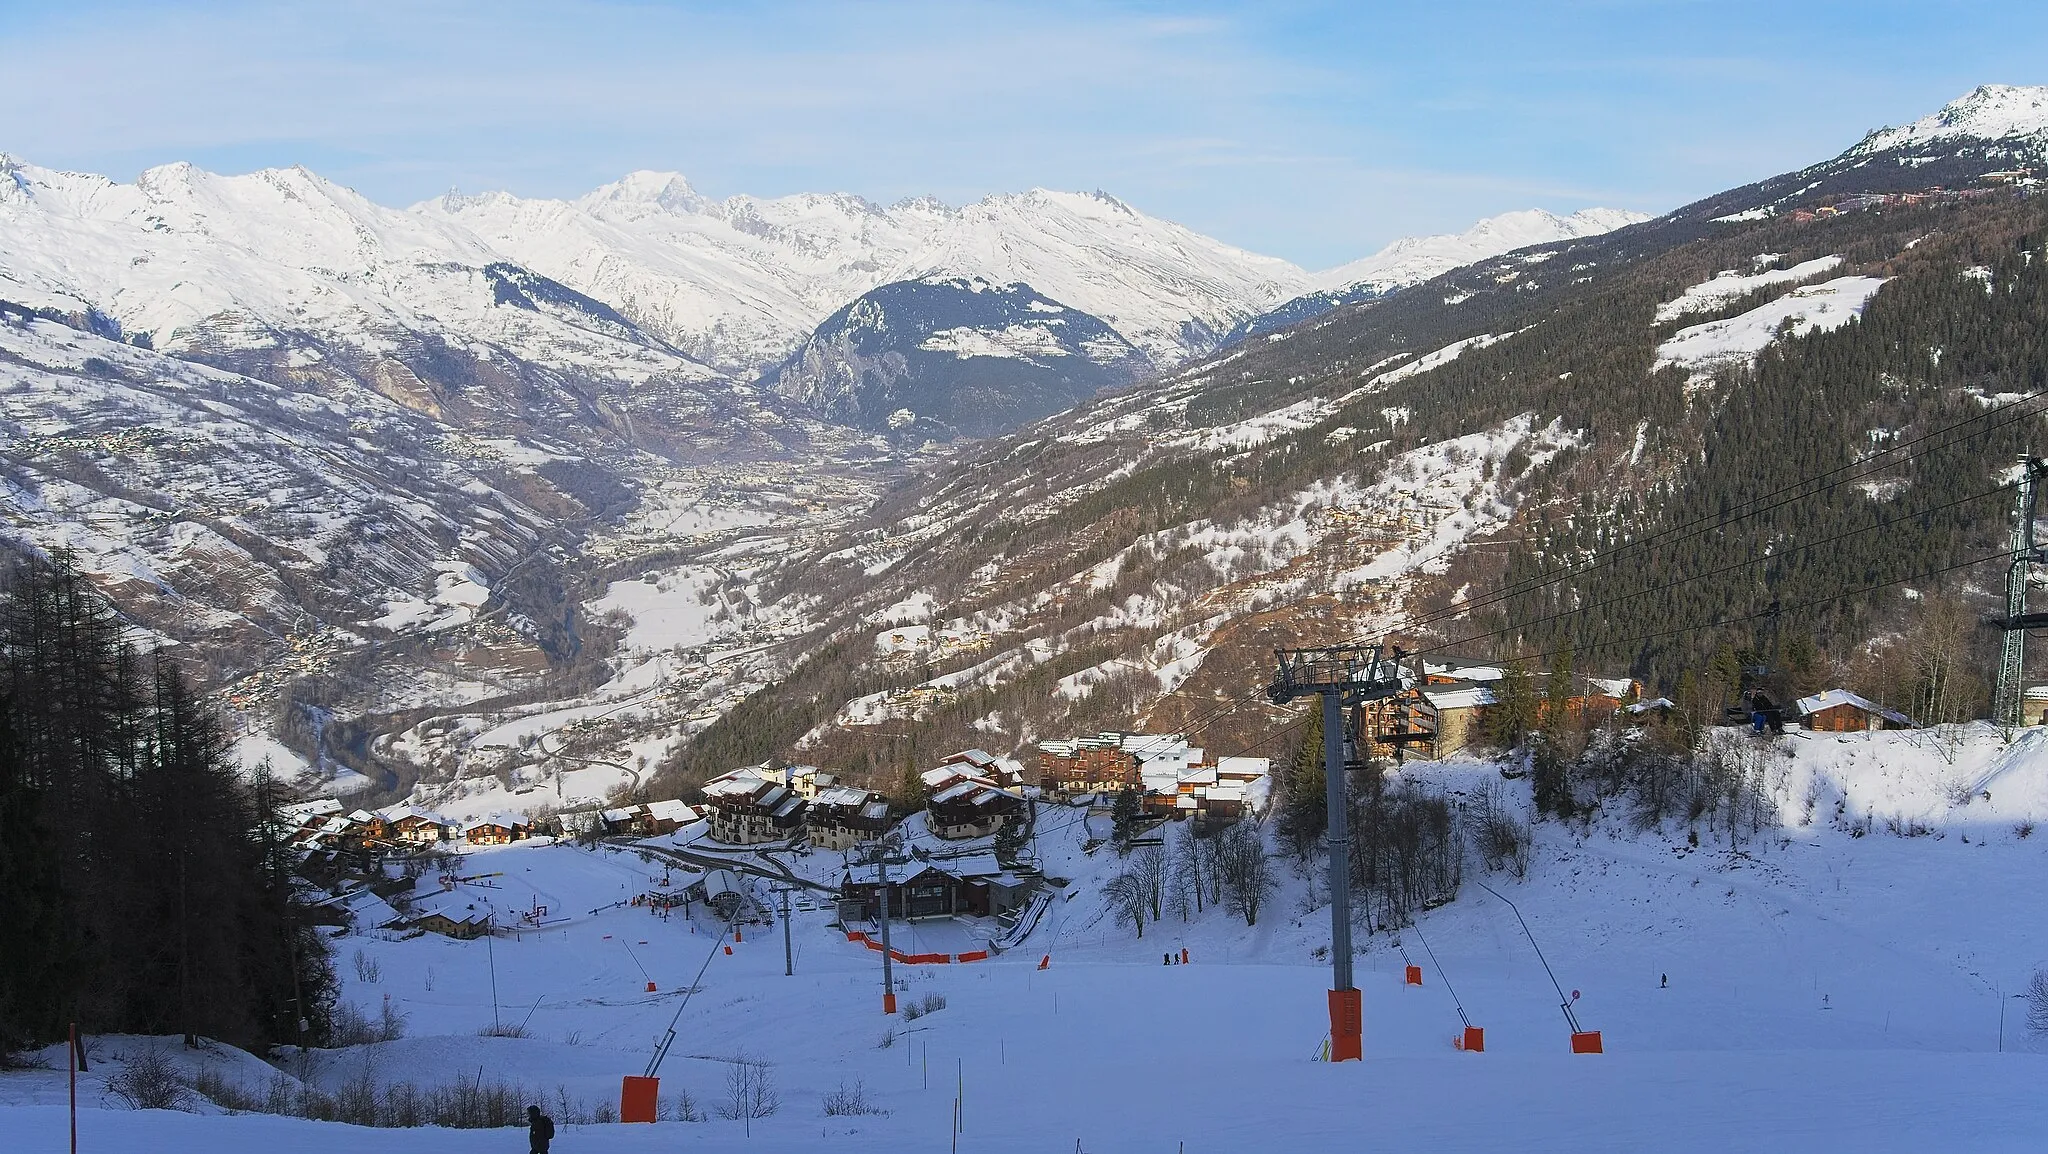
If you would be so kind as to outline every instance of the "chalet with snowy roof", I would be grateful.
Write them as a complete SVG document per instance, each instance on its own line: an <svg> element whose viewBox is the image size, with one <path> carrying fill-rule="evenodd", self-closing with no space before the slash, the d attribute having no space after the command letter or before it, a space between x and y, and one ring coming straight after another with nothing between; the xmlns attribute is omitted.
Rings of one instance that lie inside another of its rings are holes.
<svg viewBox="0 0 2048 1154"><path fill-rule="evenodd" d="M806 802L791 786L778 779L781 775L764 767L746 767L715 778L703 786L710 835L714 840L735 845L751 845L790 840L802 832Z"/></svg>
<svg viewBox="0 0 2048 1154"><path fill-rule="evenodd" d="M532 824L525 819L505 812L499 812L465 823L462 829L463 838L469 845L501 845L532 836Z"/></svg>
<svg viewBox="0 0 2048 1154"><path fill-rule="evenodd" d="M602 810L601 815L602 829L610 835L646 837L666 835L698 820L701 815L697 809L678 799L673 799Z"/></svg>
<svg viewBox="0 0 2048 1154"><path fill-rule="evenodd" d="M437 844L451 837L456 824L435 813L409 806L402 806L384 812L388 838L392 840L414 846Z"/></svg>
<svg viewBox="0 0 2048 1154"><path fill-rule="evenodd" d="M1143 806L1160 817L1194 817L1228 824L1244 816L1248 806L1263 800L1270 773L1270 759L1238 756L1222 757L1210 763L1201 748L1179 743L1177 749L1140 760Z"/></svg>
<svg viewBox="0 0 2048 1154"><path fill-rule="evenodd" d="M1038 783L1027 781L1022 765L1010 759L999 757L978 748L955 753L941 760L940 767L960 765L983 777L989 778L1006 788L1018 788Z"/></svg>
<svg viewBox="0 0 2048 1154"><path fill-rule="evenodd" d="M1399 751L1410 757L1441 758L1482 742L1488 713L1497 704L1507 669L1501 665L1458 658L1423 661L1423 681L1374 706L1369 722L1375 727L1367 739L1373 758L1392 758ZM1586 677L1579 679L1565 705L1570 716L1607 717L1641 700L1642 684L1631 678ZM1547 673L1532 670L1527 678L1539 712L1545 707ZM1630 711L1629 717L1640 716L1642 711Z"/></svg>
<svg viewBox="0 0 2048 1154"><path fill-rule="evenodd" d="M779 771L770 770L763 765L764 777L776 776L797 795L808 800L813 799L825 790L837 787L841 782L839 774L813 766L789 766Z"/></svg>
<svg viewBox="0 0 2048 1154"><path fill-rule="evenodd" d="M1001 788L994 779L974 773L956 764L927 771L920 776L927 792L927 826L935 837L956 840L992 834L1009 822L1021 820L1026 809L1022 794Z"/></svg>
<svg viewBox="0 0 2048 1154"><path fill-rule="evenodd" d="M989 917L999 915L1024 903L1030 882L1002 868L992 852L947 858L935 856L888 866L887 874L890 919L964 915ZM842 923L859 920L876 921L881 917L882 869L873 863L864 863L849 867L842 877L839 911Z"/></svg>
<svg viewBox="0 0 2048 1154"><path fill-rule="evenodd" d="M878 840L892 825L888 800L881 793L849 786L834 786L819 793L806 807L805 825L810 843L818 847L843 851L864 843Z"/></svg>
<svg viewBox="0 0 2048 1154"><path fill-rule="evenodd" d="M1858 732L1876 729L1919 729L1918 723L1903 713L1884 707L1844 689L1831 689L1798 701L1795 708L1809 730L1821 732Z"/></svg>
<svg viewBox="0 0 2048 1154"><path fill-rule="evenodd" d="M460 940L470 940L490 933L492 917L490 907L456 895L424 900L416 904L410 916L411 923L414 927Z"/></svg>

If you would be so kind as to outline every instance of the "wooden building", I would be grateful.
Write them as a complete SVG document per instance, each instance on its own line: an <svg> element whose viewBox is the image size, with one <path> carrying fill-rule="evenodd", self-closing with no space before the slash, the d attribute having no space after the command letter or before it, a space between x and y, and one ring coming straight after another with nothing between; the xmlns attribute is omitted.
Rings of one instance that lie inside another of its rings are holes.
<svg viewBox="0 0 2048 1154"><path fill-rule="evenodd" d="M921 777L928 793L927 825L933 835L944 839L955 840L993 834L1005 824L1023 819L1026 804L1021 794L1000 788L993 780L971 772L957 764L927 771Z"/></svg>
<svg viewBox="0 0 2048 1154"><path fill-rule="evenodd" d="M470 822L463 827L463 838L469 845L497 845L506 844L532 836L532 827L526 820L511 814L501 812Z"/></svg>
<svg viewBox="0 0 2048 1154"><path fill-rule="evenodd" d="M1157 740L1148 736L1106 732L1091 736L1043 742L1039 747L1037 784L1044 789L1065 794L1100 792L1114 793L1126 788L1137 789L1141 784L1138 759L1126 750L1126 741L1134 738L1146 742Z"/></svg>
<svg viewBox="0 0 2048 1154"><path fill-rule="evenodd" d="M411 917L411 924L418 928L462 940L469 940L491 933L491 914L489 909L454 898L448 898L415 910Z"/></svg>
<svg viewBox="0 0 2048 1154"><path fill-rule="evenodd" d="M1023 904L1030 882L1002 869L993 854L986 853L916 860L888 869L890 919L965 915L993 917ZM842 923L849 919L874 921L880 918L880 869L865 863L849 868L842 878L840 912Z"/></svg>
<svg viewBox="0 0 2048 1154"><path fill-rule="evenodd" d="M1859 732L1874 729L1912 729L1920 727L1911 718L1897 711L1875 704L1847 690L1832 689L1799 700L1795 706L1808 729L1821 732Z"/></svg>
<svg viewBox="0 0 2048 1154"><path fill-rule="evenodd" d="M389 837L395 841L417 846L437 844L450 838L455 825L440 815L408 806L386 811Z"/></svg>

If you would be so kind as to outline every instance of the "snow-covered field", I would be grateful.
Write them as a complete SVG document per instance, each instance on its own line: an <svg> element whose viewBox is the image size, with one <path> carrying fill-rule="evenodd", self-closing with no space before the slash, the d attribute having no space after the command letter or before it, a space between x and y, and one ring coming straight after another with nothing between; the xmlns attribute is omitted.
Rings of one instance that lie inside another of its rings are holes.
<svg viewBox="0 0 2048 1154"><path fill-rule="evenodd" d="M1503 904L1472 884L1395 943L1382 933L1361 939L1366 1061L1323 1065L1326 913L1291 866L1255 928L1221 911L1149 926L1141 942L1107 913L1100 889L1119 863L1107 848L1084 854L1082 839L1107 827L1076 808L1042 810L1036 846L1047 874L1071 880L1028 940L987 963L896 967L906 1001L940 993L947 1006L910 1023L881 1015L877 957L830 927L827 909L798 910L790 926L796 976L784 977L781 926L748 925L728 956L711 921L610 906L659 881L662 869L629 853L532 844L475 852L461 872L501 874L461 893L511 919L544 904L543 927L489 942L351 934L336 942L346 999L373 1012L386 995L409 1020L405 1039L318 1056L311 1080L330 1088L359 1075L429 1084L486 1074L531 1087L547 1101L615 1099L621 1075L640 1073L696 970L710 958L701 989L683 1010L661 1084L715 1112L733 1057L768 1061L783 1105L748 1131L736 1120L564 1126L557 1150L949 1149L956 1096L962 1151L1690 1150L2034 1150L2048 1124L2046 1041L2029 1034L2017 992L2048 955L2040 936L2048 899L2028 884L2048 850L2026 823L2048 818L2048 731L2028 731L2010 746L1985 725L1958 734L1792 735L1766 756L1784 825L1729 851L1721 835L1670 828L1635 835L1617 813L1584 828L1542 824L1526 880L1468 871L1517 903L1585 1027L1603 1032L1606 1053L1573 1056L1549 978ZM521 1136L501 1131L376 1130L268 1117L129 1112L106 1099L102 1063L84 1089L83 1148L170 1151L288 1145L303 1152L516 1150ZM58 1149L64 1133L61 1072L0 1078L0 1126L25 1149ZM1404 769L1429 788L1470 792L1499 777L1491 763L1456 761ZM935 922L899 931L898 949L961 949L979 937L974 924ZM887 1116L827 1117L822 1097L858 1080ZM1453 1048L1460 1021L1445 978L1487 1036L1484 1054ZM782 859L810 877L834 875L838 854ZM527 1038L478 1037L492 1021L494 973L498 1018L526 1025ZM1420 989L1401 983L1407 961L1425 969ZM1161 965L1162 952L1186 948L1190 965ZM359 949L378 979L364 980L352 961ZM140 1043L106 1039L106 1057Z"/></svg>

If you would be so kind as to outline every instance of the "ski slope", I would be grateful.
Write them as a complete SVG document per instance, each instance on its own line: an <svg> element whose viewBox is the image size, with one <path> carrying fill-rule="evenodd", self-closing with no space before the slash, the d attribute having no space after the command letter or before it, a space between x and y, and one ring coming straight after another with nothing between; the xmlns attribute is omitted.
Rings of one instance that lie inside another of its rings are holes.
<svg viewBox="0 0 2048 1154"><path fill-rule="evenodd" d="M2048 899L2016 880L2038 875L2048 842L2020 830L2048 813L2048 733L2027 730L2012 744L1983 724L1954 734L1791 735L1767 749L1784 826L1730 850L1721 837L1672 827L1637 835L1618 811L1584 826L1541 823L1527 879L1471 872L1518 905L1585 1028L1603 1032L1605 1054L1573 1056L1547 972L1501 903L1472 884L1400 937L1360 935L1366 1061L1334 1066L1314 1061L1325 1031L1327 912L1291 864L1255 928L1220 911L1148 926L1141 942L1108 914L1100 892L1118 859L1082 846L1108 824L1078 808L1042 810L1035 845L1046 874L1072 879L1023 945L986 963L895 967L905 1002L941 993L948 1005L911 1023L881 1015L878 958L831 927L828 909L798 910L789 928L796 975L785 977L781 926L745 925L731 955L712 920L616 906L662 877L632 852L529 843L468 854L460 872L499 875L459 891L509 920L539 904L550 908L540 927L487 942L352 934L336 941L345 998L372 1011L386 994L410 1018L405 1039L319 1055L308 1077L330 1089L358 1076L431 1083L486 1074L533 1087L561 1121L557 1100L615 1100L622 1074L640 1074L693 975L710 959L661 1074L664 1095L685 1089L710 1110L736 1056L770 1062L783 1107L747 1132L737 1120L563 1126L557 1150L948 1149L956 1095L963 1111L959 1150L1020 1151L1661 1150L2034 1150L2048 1124L2039 1086L2048 1064L2014 994L2047 958ZM288 1144L301 1152L516 1150L516 1133L377 1130L260 1116L140 1113L104 1106L104 1062L87 1082L83 1148L181 1151ZM58 1149L64 1130L61 1072L0 1076L0 1123L28 1149ZM1429 788L1471 792L1500 779L1491 762L1453 761L1403 769ZM981 926L943 921L898 927L899 950L954 949L976 940ZM888 1116L826 1117L823 1096L858 1079ZM1480 1055L1453 1048L1460 1020L1446 977L1487 1042ZM777 857L813 879L836 873L837 853ZM492 1019L525 1024L527 1038L478 1037ZM358 948L382 973L362 981L351 962ZM1421 988L1401 982L1408 961L1425 969ZM1161 965L1162 952L1186 948L1190 965Z"/></svg>

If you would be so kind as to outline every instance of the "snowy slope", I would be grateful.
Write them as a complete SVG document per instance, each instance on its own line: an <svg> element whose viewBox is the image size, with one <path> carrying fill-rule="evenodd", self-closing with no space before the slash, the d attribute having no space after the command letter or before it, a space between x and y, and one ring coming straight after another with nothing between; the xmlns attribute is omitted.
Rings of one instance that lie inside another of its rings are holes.
<svg viewBox="0 0 2048 1154"><path fill-rule="evenodd" d="M1074 406L1106 387L1124 384L1152 368L1151 360L1100 319L1050 299L1023 284L995 285L981 278L930 277L878 287L833 314L789 358L763 379L763 386L807 404L833 420L863 428L907 427L923 419L976 437L994 434Z"/></svg>
<svg viewBox="0 0 2048 1154"><path fill-rule="evenodd" d="M1590 208L1563 217L1540 209L1511 212L1482 220L1463 233L1401 238L1371 256L1311 276L1316 290L1293 298L1241 323L1223 338L1225 346L1252 335L1279 330L1348 305L1364 304L1470 264L1530 246L1598 235L1650 219L1647 214L1609 208Z"/></svg>
<svg viewBox="0 0 2048 1154"><path fill-rule="evenodd" d="M1401 238L1370 256L1314 275L1316 289L1341 290L1364 286L1384 291L1423 282L1454 268L1530 246L1601 234L1650 219L1650 214L1611 208L1588 208L1564 217L1541 209L1520 210L1483 219L1461 233Z"/></svg>
<svg viewBox="0 0 2048 1154"><path fill-rule="evenodd" d="M1832 331L1859 317L1867 303L1885 283L1885 277L1847 276L1803 287L1737 316L1680 329L1656 348L1656 364L1698 369L1720 363L1749 361L1785 332L1796 337L1814 331Z"/></svg>
<svg viewBox="0 0 2048 1154"><path fill-rule="evenodd" d="M408 1027L401 1040L285 1058L278 1073L230 1051L170 1052L174 1062L259 1091L271 1080L338 1092L358 1084L512 1083L556 1117L560 1148L587 1152L954 1149L975 1151L1585 1151L2017 1151L2037 1149L2048 1111L2038 1090L2048 1059L2015 994L2038 964L2043 895L2024 884L2048 853L2021 825L2048 817L2048 757L2031 731L2011 745L1982 725L1944 745L1937 734L1795 735L1761 744L1724 731L1764 755L1784 826L1729 850L1712 830L1691 845L1682 826L1635 832L1621 813L1587 825L1539 822L1528 877L1488 872L1471 860L1458 896L1397 936L1357 927L1355 977L1364 1005L1364 1062L1332 1066L1315 1061L1326 1029L1328 905L1312 871L1284 863L1256 926L1217 906L1148 923L1142 938L1109 914L1102 888L1126 864L1107 847L1084 848L1107 824L1081 809L1041 806L1032 851L1058 884L1053 904L1019 946L982 963L895 966L901 1001L946 1003L914 1021L880 1013L877 957L833 928L828 905L799 893L788 928L794 975L785 977L782 925L749 922L735 942L710 918L619 906L669 872L630 853L528 843L466 854L456 901L493 909L512 930L493 943L355 932L335 940L345 1000L374 1014L387 998ZM105 1082L148 1042L93 1038L94 1069L80 1084L84 1148L189 1151L285 1146L308 1153L516 1150L516 1131L366 1130L253 1114L127 1112ZM64 1053L51 1049L57 1068L0 1074L0 1125L31 1149L63 1148ZM707 1118L632 1126L589 1121L647 1061L672 1018L678 1034L659 1073L666 1103L687 1091ZM727 1073L740 1056L769 1063L781 1108L749 1125L718 1115ZM1502 783L1493 762L1410 763L1401 775L1456 799ZM912 953L965 948L978 927L941 918L895 923L895 948ZM1584 1028L1603 1033L1604 1054L1569 1054L1553 973ZM824 1097L857 1082L880 1113L827 1116ZM840 854L778 855L807 878L836 877ZM1453 1047L1465 1020L1486 1030L1483 1054ZM522 1025L528 1037L479 1037L494 1018ZM1925 827L1892 834L1886 819L1902 814ZM1511 805L1528 805L1523 781L1508 786ZM1954 787L1982 783L1996 802ZM543 926L519 920L545 905Z"/></svg>
<svg viewBox="0 0 2048 1154"><path fill-rule="evenodd" d="M0 155L0 299L69 314L100 313L124 334L178 354L276 348L295 332L342 342L365 357L391 354L410 337L436 336L466 347L483 341L517 357L622 382L643 382L658 374L702 383L716 374L649 339L613 310L505 264L480 241L446 222L379 206L300 167L221 177L181 163L146 170L129 186L97 176L42 169Z"/></svg>
<svg viewBox="0 0 2048 1154"><path fill-rule="evenodd" d="M928 276L979 276L998 283L1025 282L1044 294L1108 321L1156 360L1169 363L1209 348L1230 325L1307 286L1307 273L1284 261L1248 253L1137 211L1108 195L1035 191L991 197L957 209L926 197L884 207L848 194L706 199L677 174L638 172L572 201L530 200L504 194L448 195L414 207L419 218L460 224L504 256L614 304L638 322L704 359L733 371L758 370L785 355L833 310L878 285Z"/></svg>
<svg viewBox="0 0 2048 1154"><path fill-rule="evenodd" d="M1985 84L1930 115L1906 125L1875 130L1850 151L1850 155L1875 153L1967 139L2006 141L2048 150L2048 86L2021 86Z"/></svg>

